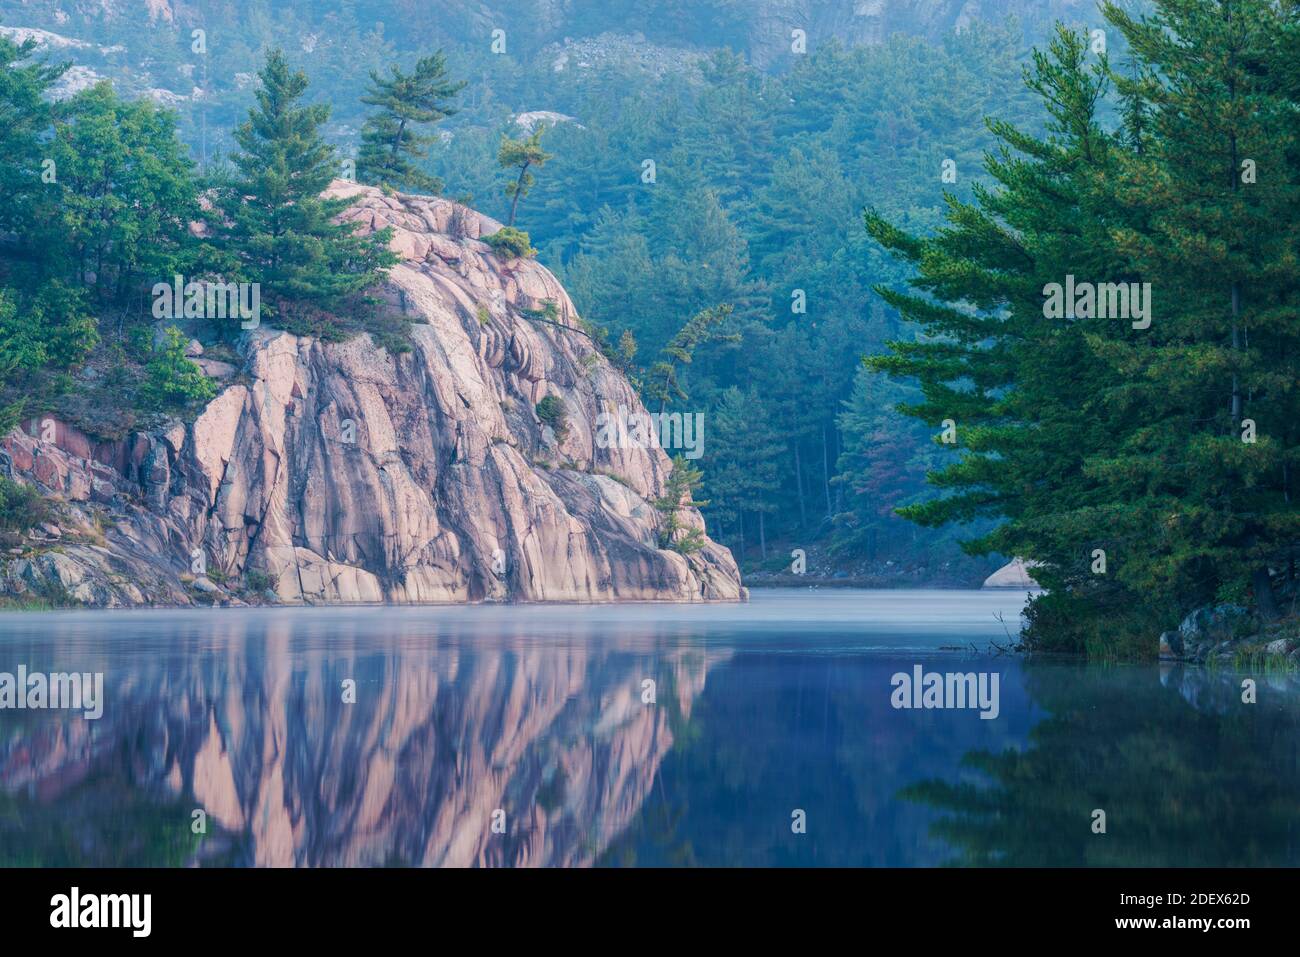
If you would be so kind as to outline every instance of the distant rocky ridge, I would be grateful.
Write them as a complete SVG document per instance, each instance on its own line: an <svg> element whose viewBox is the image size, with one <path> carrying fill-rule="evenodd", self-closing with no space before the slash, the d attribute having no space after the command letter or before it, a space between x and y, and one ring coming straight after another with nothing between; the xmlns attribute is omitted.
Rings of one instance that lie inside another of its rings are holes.
<svg viewBox="0 0 1300 957"><path fill-rule="evenodd" d="M935 39L981 22L999 22L1010 16L1033 22L1095 16L1097 6L1089 0L744 0L660 0L660 4L622 4L601 0L356 0L349 10L367 29L377 22L404 25L399 46L479 46L497 29L506 29L512 55L530 57L540 54L563 67L632 57L651 68L722 45L737 49L760 68L778 68L789 62L793 30L804 30L809 48L834 40L846 45L882 43L895 32ZM91 45L77 39L104 30L173 36L220 21L221 8L252 6L247 0L184 0L0 0L0 18L12 27L40 31L65 54L74 54ZM337 4L321 3L315 19L300 9L294 12L328 30L327 17L338 13ZM149 83L171 85L176 77L160 76ZM313 37L302 37L303 51L310 54Z"/></svg>
<svg viewBox="0 0 1300 957"><path fill-rule="evenodd" d="M364 336L336 345L263 327L243 334L243 365L233 372L209 363L209 374L226 375L224 388L189 426L179 422L99 443L64 422L41 416L0 440L0 473L36 484L62 512L0 563L0 595L51 595L94 606L170 605L254 602L698 601L742 599L744 592L730 551L710 541L690 556L657 547L658 514L650 502L661 493L672 463L659 448L600 448L595 436L599 412L643 408L629 383L576 328L577 316L555 276L533 259L501 260L478 238L501 228L495 221L447 200L401 195L337 181L330 192L355 199L346 216L363 223L363 231L394 227L393 247L402 257L384 287L385 296L412 318L412 352L393 356ZM548 395L561 403L568 425L560 437L536 415L536 404ZM554 325L530 321L525 310L553 309ZM704 529L698 510L687 508L680 515L686 526Z"/></svg>
<svg viewBox="0 0 1300 957"><path fill-rule="evenodd" d="M759 67L770 67L790 58L792 30L804 29L809 46L833 39L850 46L882 43L895 32L937 40L949 33L968 29L977 22L998 22L1009 16L1044 18L1067 17L1096 10L1088 0L882 0L761 0L744 5L746 52Z"/></svg>

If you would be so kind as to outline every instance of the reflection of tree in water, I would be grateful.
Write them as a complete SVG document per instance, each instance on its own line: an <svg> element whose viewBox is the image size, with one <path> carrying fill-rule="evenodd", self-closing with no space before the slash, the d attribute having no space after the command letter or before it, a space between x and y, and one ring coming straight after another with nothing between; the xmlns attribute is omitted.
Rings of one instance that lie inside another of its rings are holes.
<svg viewBox="0 0 1300 957"><path fill-rule="evenodd" d="M902 785L954 767L962 754L975 745L995 747L1007 739L1024 740L1029 720L1011 716L1002 722L983 722L973 713L896 711L890 703L890 676L901 667L896 659L872 656L740 654L710 674L708 689L695 703L687 732L674 731L675 746L648 795L641 813L598 862L609 866L892 866L936 863L942 850L924 834L930 811L896 798ZM791 832L791 811L797 807L807 813L807 833L797 836ZM1007 689L1004 706L1016 700L1017 690Z"/></svg>
<svg viewBox="0 0 1300 957"><path fill-rule="evenodd" d="M1296 745L1300 719L1295 690L1276 694L1261 680L1258 704L1240 703L1240 676L1192 672L1162 686L1150 668L1116 669L1028 665L1025 670L1029 692L1051 715L1034 728L1027 750L970 751L963 763L986 776L986 785L929 780L904 790L903 796L949 812L931 830L957 850L953 863L968 865L1063 866L1169 866L1294 865L1300 861L1300 769ZM1091 813L1098 807L1106 812L1106 834L1092 834Z"/></svg>
<svg viewBox="0 0 1300 957"><path fill-rule="evenodd" d="M662 769L637 820L609 848L598 863L611 866L692 866L696 865L759 866L824 862L818 859L829 804L841 806L851 797L845 777L828 772L821 744L828 733L823 664L799 658L780 659L743 655L710 674L709 691L696 702L687 727L677 730L672 758ZM790 830L791 808L803 807L816 825L806 837L795 837Z"/></svg>
<svg viewBox="0 0 1300 957"><path fill-rule="evenodd" d="M129 756L120 748L116 762L107 762L70 791L67 803L48 803L0 791L0 867L182 867L201 859L206 865L228 865L233 863L230 840L213 821L207 821L207 835L194 834L191 825L194 802L148 792L132 786L127 769Z"/></svg>

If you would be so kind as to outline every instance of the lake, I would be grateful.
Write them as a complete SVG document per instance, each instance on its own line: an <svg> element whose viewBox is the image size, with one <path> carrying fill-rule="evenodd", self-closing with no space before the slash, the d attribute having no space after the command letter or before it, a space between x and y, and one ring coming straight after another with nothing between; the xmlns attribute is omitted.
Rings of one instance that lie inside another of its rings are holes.
<svg viewBox="0 0 1300 957"><path fill-rule="evenodd" d="M1247 674L1166 664L1101 666L1007 655L1026 596L1017 591L780 589L756 591L746 605L480 606L87 611L0 614L0 674L102 673L101 717L80 710L9 706L0 710L0 866L567 866L1294 865L1300 862L1300 681L1290 674ZM1254 702L1242 702L1244 679L1255 681Z"/></svg>

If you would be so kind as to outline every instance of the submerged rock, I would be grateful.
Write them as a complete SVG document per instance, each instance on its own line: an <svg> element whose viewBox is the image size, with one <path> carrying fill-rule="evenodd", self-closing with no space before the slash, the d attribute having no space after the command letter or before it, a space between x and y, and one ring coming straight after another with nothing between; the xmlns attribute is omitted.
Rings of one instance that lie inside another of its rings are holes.
<svg viewBox="0 0 1300 957"><path fill-rule="evenodd" d="M501 228L497 222L447 200L394 194L339 181L329 192L355 200L345 215L369 231L391 226L401 259L381 292L413 321L410 352L392 355L365 335L337 344L260 327L244 334L238 381L226 386L189 425L131 434L119 442L98 443L63 422L32 421L0 441L0 469L93 513L75 532L64 517L58 553L79 569L54 576L88 605L189 604L199 597L181 581L217 569L232 593L243 580L248 599L267 589L284 602L379 602L735 600L745 597L731 552L710 540L690 556L658 547L659 516L652 504L673 466L659 447L604 447L596 440L599 413L644 409L628 381L578 332L575 308L554 276L533 259L500 260L479 238ZM21 573L0 563L0 591L41 593L54 585L27 569ZM544 427L534 408L546 396L562 402L567 427L559 437ZM687 528L704 529L699 511L687 506L678 517ZM530 321L543 309L557 326Z"/></svg>

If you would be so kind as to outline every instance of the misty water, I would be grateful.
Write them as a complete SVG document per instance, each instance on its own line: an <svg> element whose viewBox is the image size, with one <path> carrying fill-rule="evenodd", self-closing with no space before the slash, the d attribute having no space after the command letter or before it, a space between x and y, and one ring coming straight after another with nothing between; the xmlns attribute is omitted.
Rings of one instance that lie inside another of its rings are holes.
<svg viewBox="0 0 1300 957"><path fill-rule="evenodd" d="M1300 863L1300 684L1295 677L1161 665L1105 666L1035 660L1000 652L1018 629L1024 592L861 590L757 590L745 605L378 607L0 614L0 673L103 672L103 715L94 721L73 710L0 709L0 865L519 866L554 865L1231 865ZM997 675L997 717L981 718L979 708L897 708L892 676L925 672ZM1257 702L1242 702L1242 679L1257 681ZM1096 809L1105 811L1105 834L1094 833Z"/></svg>

